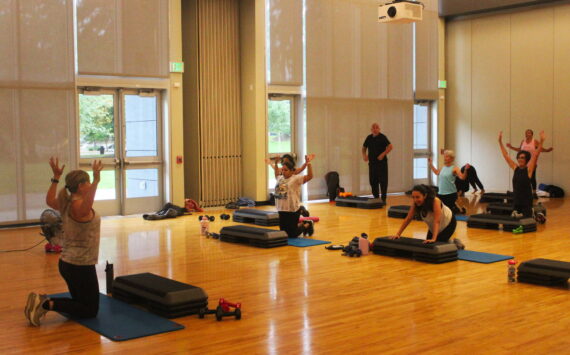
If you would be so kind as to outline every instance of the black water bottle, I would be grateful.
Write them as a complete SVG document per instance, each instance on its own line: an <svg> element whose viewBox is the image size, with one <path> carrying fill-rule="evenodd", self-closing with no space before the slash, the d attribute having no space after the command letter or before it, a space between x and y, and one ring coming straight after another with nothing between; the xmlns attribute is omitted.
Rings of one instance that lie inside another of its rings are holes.
<svg viewBox="0 0 570 355"><path fill-rule="evenodd" d="M106 286L107 294L112 294L113 290L112 289L114 277L114 271L113 264L110 264L107 260L105 269L106 275Z"/></svg>

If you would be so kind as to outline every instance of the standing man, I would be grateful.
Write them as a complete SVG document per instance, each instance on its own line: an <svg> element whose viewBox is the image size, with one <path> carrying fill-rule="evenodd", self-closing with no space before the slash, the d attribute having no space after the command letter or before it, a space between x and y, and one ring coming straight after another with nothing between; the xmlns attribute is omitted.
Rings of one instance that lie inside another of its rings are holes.
<svg viewBox="0 0 570 355"><path fill-rule="evenodd" d="M372 134L368 135L364 142L362 149L362 154L363 160L369 164L369 179L372 190L372 194L376 198L380 197L379 190L379 185L380 183L381 196L384 203L386 202L387 189L388 183L388 167L387 154L394 148L386 136L380 132L380 127L377 123L373 123L371 127Z"/></svg>

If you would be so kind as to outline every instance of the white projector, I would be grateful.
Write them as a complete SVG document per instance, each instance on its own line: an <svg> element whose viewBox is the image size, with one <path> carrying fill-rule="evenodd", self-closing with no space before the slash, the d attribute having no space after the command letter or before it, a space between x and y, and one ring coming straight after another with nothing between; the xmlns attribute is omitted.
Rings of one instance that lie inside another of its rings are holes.
<svg viewBox="0 0 570 355"><path fill-rule="evenodd" d="M423 4L415 1L398 0L383 5L379 5L378 16L378 21L381 23L407 23L421 21L422 19Z"/></svg>

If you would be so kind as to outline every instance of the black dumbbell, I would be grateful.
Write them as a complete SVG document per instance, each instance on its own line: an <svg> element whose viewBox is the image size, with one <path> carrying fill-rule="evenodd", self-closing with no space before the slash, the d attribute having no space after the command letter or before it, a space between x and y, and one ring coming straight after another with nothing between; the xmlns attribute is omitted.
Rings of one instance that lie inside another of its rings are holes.
<svg viewBox="0 0 570 355"><path fill-rule="evenodd" d="M220 217L222 220L228 220L230 219L230 215L226 214L221 214Z"/></svg>
<svg viewBox="0 0 570 355"><path fill-rule="evenodd" d="M217 312L217 310L215 309L209 309L206 307L202 308L200 308L198 314L200 319L202 319L208 314L216 314Z"/></svg>

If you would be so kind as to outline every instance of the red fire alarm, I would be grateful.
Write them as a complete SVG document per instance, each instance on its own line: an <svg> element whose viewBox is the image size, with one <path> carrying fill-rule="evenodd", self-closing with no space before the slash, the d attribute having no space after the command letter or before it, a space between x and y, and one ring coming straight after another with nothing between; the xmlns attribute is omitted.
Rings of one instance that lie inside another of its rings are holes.
<svg viewBox="0 0 570 355"><path fill-rule="evenodd" d="M178 164L182 164L183 160L183 157L180 155L176 157L176 163Z"/></svg>

